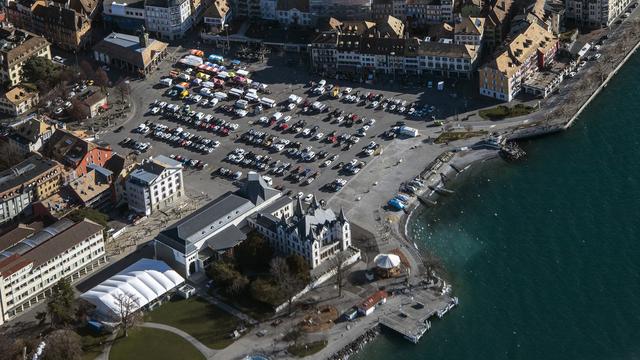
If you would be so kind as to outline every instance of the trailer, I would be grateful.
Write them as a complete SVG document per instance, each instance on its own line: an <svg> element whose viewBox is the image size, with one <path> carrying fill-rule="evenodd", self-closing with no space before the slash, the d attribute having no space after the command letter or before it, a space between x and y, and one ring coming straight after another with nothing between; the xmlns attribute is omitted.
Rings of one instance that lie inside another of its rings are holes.
<svg viewBox="0 0 640 360"><path fill-rule="evenodd" d="M229 90L229 95L232 95L237 97L240 98L244 95L244 91L242 89L238 88L231 88L233 89Z"/></svg>
<svg viewBox="0 0 640 360"><path fill-rule="evenodd" d="M275 107L276 103L275 100L269 98L263 97L260 100L260 104L271 108Z"/></svg>

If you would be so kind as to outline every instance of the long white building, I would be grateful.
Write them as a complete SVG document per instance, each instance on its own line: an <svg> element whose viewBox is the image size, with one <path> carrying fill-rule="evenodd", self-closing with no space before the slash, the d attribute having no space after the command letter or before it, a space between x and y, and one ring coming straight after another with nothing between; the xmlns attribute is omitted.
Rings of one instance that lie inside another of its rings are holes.
<svg viewBox="0 0 640 360"><path fill-rule="evenodd" d="M140 167L131 172L128 177L125 185L128 204L130 209L140 214L149 215L154 212L174 205L184 197L184 187L182 170L182 166L179 162L162 155L155 157L143 162Z"/></svg>
<svg viewBox="0 0 640 360"><path fill-rule="evenodd" d="M21 225L0 237L0 325L22 313L32 306L44 300L54 284L65 277L74 281L90 272L106 260L103 227L89 220L84 220L74 224L71 220L63 219L48 227L42 229Z"/></svg>

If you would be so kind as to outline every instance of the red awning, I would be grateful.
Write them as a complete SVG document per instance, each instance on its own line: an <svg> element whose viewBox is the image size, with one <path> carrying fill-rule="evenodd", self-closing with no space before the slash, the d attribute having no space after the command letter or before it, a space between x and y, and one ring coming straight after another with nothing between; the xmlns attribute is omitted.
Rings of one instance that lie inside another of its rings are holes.
<svg viewBox="0 0 640 360"><path fill-rule="evenodd" d="M106 103L102 105L101 106L102 109L107 110L109 109L109 104Z"/></svg>

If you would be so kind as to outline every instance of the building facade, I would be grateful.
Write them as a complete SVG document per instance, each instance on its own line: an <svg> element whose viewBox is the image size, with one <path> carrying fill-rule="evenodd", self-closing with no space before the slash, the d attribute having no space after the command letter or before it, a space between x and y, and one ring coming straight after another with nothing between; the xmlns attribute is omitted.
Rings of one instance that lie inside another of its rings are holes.
<svg viewBox="0 0 640 360"><path fill-rule="evenodd" d="M174 40L183 38L193 25L193 21L191 9L191 4L189 0L147 0L145 3L145 22L147 30L157 38L161 39Z"/></svg>
<svg viewBox="0 0 640 360"><path fill-rule="evenodd" d="M103 2L103 19L105 23L109 25L112 30L122 32L134 33L145 25L145 0L133 1L111 0L107 0Z"/></svg>
<svg viewBox="0 0 640 360"><path fill-rule="evenodd" d="M341 209L337 216L331 209L322 208L315 199L306 210L300 199L297 199L292 212L290 203L287 207L258 212L254 217L249 218L249 225L265 237L270 243L274 250L285 255L297 254L305 259L312 270L326 261L333 259L337 253L348 249L351 245L351 236L350 225Z"/></svg>
<svg viewBox="0 0 640 360"><path fill-rule="evenodd" d="M177 204L185 196L182 169L182 165L178 162L163 155L159 155L144 162L136 169L129 174L126 183L126 193L129 209L144 215L149 215L155 212Z"/></svg>
<svg viewBox="0 0 640 360"><path fill-rule="evenodd" d="M49 124L43 120L35 117L32 117L12 125L12 129L8 137L9 142L20 149L23 153L38 152L51 137L56 130L56 126Z"/></svg>
<svg viewBox="0 0 640 360"><path fill-rule="evenodd" d="M59 190L62 178L62 166L55 161L45 159L39 155L33 155L15 166L0 173L0 224L10 221L23 214L27 215L31 213L31 206L33 202L44 199L49 197Z"/></svg>
<svg viewBox="0 0 640 360"><path fill-rule="evenodd" d="M565 15L567 19L570 19L580 26L591 28L607 27L620 15L625 11L625 9L634 1L628 0L595 0L591 1L585 0L567 0L565 3Z"/></svg>
<svg viewBox="0 0 640 360"><path fill-rule="evenodd" d="M51 60L50 44L46 39L29 32L9 26L3 26L0 30L0 62L2 67L0 69L0 81L4 83L8 83L10 87L16 86L22 82L23 67L27 60L35 56L40 56Z"/></svg>
<svg viewBox="0 0 640 360"><path fill-rule="evenodd" d="M105 143L90 141L81 138L65 130L58 129L51 137L43 149L43 153L62 164L65 168L64 182L70 181L87 173L87 165L92 164L96 164L103 167L111 157L113 152L110 146Z"/></svg>
<svg viewBox="0 0 640 360"><path fill-rule="evenodd" d="M309 0L278 0L276 4L276 19L280 24L288 26L295 25L307 27L315 25L315 14L310 11Z"/></svg>
<svg viewBox="0 0 640 360"><path fill-rule="evenodd" d="M235 193L227 193L213 200L201 208L162 231L155 237L154 244L156 257L164 261L180 274L187 277L195 273L204 271L212 262L224 257L232 255L234 247L244 241L246 236L240 229L246 226L248 217L264 209L280 206L286 207L290 200L280 201L282 194L265 183L260 174L250 172L243 187Z"/></svg>
<svg viewBox="0 0 640 360"><path fill-rule="evenodd" d="M74 281L87 274L106 261L105 252L105 241L103 237L103 227L87 219L74 224L71 220L63 219L40 231L28 230L20 227L0 236L0 325L14 318L37 303L44 301L51 292L51 288L61 279L66 278Z"/></svg>
<svg viewBox="0 0 640 360"><path fill-rule="evenodd" d="M166 56L168 44L158 40L150 38L144 27L138 30L137 36L113 32L96 44L93 48L93 54L95 61L119 68L127 72L137 74L143 77L154 70L157 66Z"/></svg>
<svg viewBox="0 0 640 360"><path fill-rule="evenodd" d="M558 47L558 39L550 32L536 23L533 23L522 33L509 43L506 50L497 54L494 60L479 69L479 90L481 95L490 97L509 102L521 91L523 82L534 73L545 68L554 60Z"/></svg>
<svg viewBox="0 0 640 360"><path fill-rule="evenodd" d="M231 8L226 0L215 0L205 11L203 17L203 21L205 26L209 32L219 32L223 30L225 25L231 20L232 16L232 12Z"/></svg>
<svg viewBox="0 0 640 360"><path fill-rule="evenodd" d="M454 0L373 0L371 6L371 13L374 19L378 19L388 16L392 16L407 22L412 27L418 27L429 24L438 24L444 22L450 22L454 21Z"/></svg>
<svg viewBox="0 0 640 360"><path fill-rule="evenodd" d="M0 112L6 114L13 116L17 116L25 114L38 104L39 98L38 92L30 90L21 86L15 86L0 96Z"/></svg>

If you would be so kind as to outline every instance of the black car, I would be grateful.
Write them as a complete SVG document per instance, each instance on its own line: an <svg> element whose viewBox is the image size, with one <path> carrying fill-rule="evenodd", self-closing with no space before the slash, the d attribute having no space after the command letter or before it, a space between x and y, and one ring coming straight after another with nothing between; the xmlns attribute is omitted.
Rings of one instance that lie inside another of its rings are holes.
<svg viewBox="0 0 640 360"><path fill-rule="evenodd" d="M124 128L124 126L120 126L113 131L117 133L118 133L122 131Z"/></svg>

